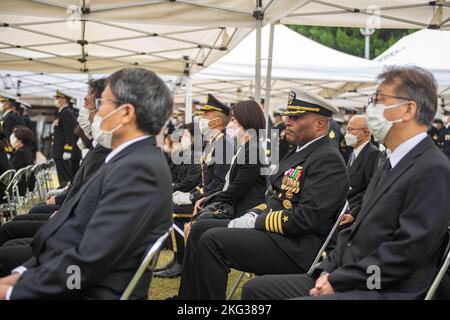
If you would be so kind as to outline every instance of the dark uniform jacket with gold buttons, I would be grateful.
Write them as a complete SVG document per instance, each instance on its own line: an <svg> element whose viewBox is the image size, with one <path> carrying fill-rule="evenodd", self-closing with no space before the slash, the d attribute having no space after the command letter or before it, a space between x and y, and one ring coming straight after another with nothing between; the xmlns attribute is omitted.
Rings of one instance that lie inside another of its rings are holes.
<svg viewBox="0 0 450 320"><path fill-rule="evenodd" d="M349 182L345 163L340 153L326 135L314 142L301 151L291 153L281 161L278 172L269 178L273 189L273 194L267 196L266 203L250 210L259 214L256 220L255 228L266 231L276 244L284 251L306 271L309 267L323 242L337 218L339 212L345 203Z"/></svg>
<svg viewBox="0 0 450 320"><path fill-rule="evenodd" d="M54 132L53 155L54 159L63 159L63 153L66 152L72 153L72 156L76 156L79 150L76 144L76 137L74 131L77 124L76 118L74 113L73 108L68 106L63 108L58 114L57 118L54 123Z"/></svg>
<svg viewBox="0 0 450 320"><path fill-rule="evenodd" d="M211 142L207 144L204 150L201 161L201 169L202 173L201 180L201 184L191 191L191 200L194 204L200 197L206 197L222 190L225 182L225 177L229 169L233 155L234 149L234 144L230 137L226 134L224 130L215 136Z"/></svg>

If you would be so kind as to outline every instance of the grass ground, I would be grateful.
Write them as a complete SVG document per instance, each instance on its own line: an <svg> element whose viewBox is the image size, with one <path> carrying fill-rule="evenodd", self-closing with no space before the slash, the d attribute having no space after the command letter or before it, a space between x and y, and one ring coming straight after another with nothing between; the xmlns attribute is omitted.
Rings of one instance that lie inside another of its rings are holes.
<svg viewBox="0 0 450 320"><path fill-rule="evenodd" d="M170 279L165 279L154 277L151 284L149 295L149 299L154 300L162 300L177 294L180 282L180 278ZM167 250L162 250L158 262L158 266L162 266L166 264L171 260L172 256L172 252ZM236 270L231 270L229 275L228 286L227 292L229 292L241 272ZM232 300L240 299L241 294L241 290L244 283L250 279L247 274L242 281Z"/></svg>

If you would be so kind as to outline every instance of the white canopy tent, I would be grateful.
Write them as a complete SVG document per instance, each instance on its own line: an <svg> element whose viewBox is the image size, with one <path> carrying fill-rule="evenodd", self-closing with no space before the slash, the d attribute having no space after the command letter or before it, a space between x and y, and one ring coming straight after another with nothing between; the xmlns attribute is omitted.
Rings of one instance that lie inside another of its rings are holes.
<svg viewBox="0 0 450 320"><path fill-rule="evenodd" d="M42 72L62 72L109 73L124 67L137 65L164 74L173 74L189 76L213 62L234 46L254 28L260 30L261 26L269 22L278 20L292 9L293 0L230 0L225 2L217 0L143 0L139 1L113 0L3 0L0 9L0 30L2 37L0 43L0 69ZM257 49L256 58L256 86L260 85L259 58ZM186 109L190 110L190 94L189 89L186 93ZM190 81L188 77L186 88L190 89Z"/></svg>
<svg viewBox="0 0 450 320"><path fill-rule="evenodd" d="M374 60L384 67L396 65L404 66L407 65L415 65L426 69L432 72L436 79L439 87L438 90L441 108L445 106L450 107L450 31L432 30L420 30L401 39ZM368 96L375 91L376 86L371 86L352 92L343 94L339 97L350 102L366 104Z"/></svg>
<svg viewBox="0 0 450 320"><path fill-rule="evenodd" d="M271 105L275 106L286 102L287 94L292 87L302 87L328 98L335 97L341 93L371 84L376 74L381 70L377 63L337 51L313 41L282 25L276 25L274 29L274 48L272 60ZM193 96L198 100L202 101L207 92L212 92L224 101L233 102L255 96L254 73L255 61L248 57L253 57L256 50L255 43L256 32L254 31L235 47L232 51L210 66L201 71L193 77ZM262 53L268 52L270 35L270 26L265 26L262 31ZM262 75L267 73L268 58L263 56L262 61ZM262 87L266 87L264 81Z"/></svg>
<svg viewBox="0 0 450 320"><path fill-rule="evenodd" d="M291 24L342 27L395 28L413 28L420 29L424 28L439 29L450 29L450 1L442 0L433 1L419 0L312 0L298 1L296 7L288 15L281 19L282 24Z"/></svg>

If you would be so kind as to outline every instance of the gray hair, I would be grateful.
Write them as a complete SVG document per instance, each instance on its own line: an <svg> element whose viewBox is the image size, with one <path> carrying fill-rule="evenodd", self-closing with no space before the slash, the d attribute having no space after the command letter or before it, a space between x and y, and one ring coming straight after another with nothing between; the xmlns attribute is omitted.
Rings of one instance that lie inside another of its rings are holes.
<svg viewBox="0 0 450 320"><path fill-rule="evenodd" d="M165 84L154 72L140 68L126 68L113 73L108 79L108 84L112 92L120 104L125 103L129 103L133 105L136 113L138 129L147 133L154 135L158 134L171 115L173 102L171 94L169 90Z"/></svg>
<svg viewBox="0 0 450 320"><path fill-rule="evenodd" d="M411 101L415 102L417 106L417 111L416 120L419 125L425 125L430 126L437 111L438 100L437 93L437 83L432 73L422 68L415 66L407 66L403 67L390 67L376 78L384 83L395 83L396 85L395 93L399 96L409 97Z"/></svg>

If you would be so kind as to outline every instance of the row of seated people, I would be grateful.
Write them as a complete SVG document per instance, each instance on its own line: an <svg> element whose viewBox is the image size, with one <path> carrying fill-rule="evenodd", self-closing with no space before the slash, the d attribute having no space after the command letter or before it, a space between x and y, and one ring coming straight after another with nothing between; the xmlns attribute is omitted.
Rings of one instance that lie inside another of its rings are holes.
<svg viewBox="0 0 450 320"><path fill-rule="evenodd" d="M262 275L246 284L242 295L245 299L324 298L357 298L361 299L400 298L413 299L422 297L435 273L446 233L450 211L447 191L450 178L450 163L436 148L425 132L436 111L436 93L434 80L428 72L418 68L391 69L380 76L381 83L366 113L367 123L364 117L354 117L347 128L349 140L355 147L347 165L328 138L329 120L338 109L327 101L313 94L300 90L291 91L286 112L286 139L297 147L281 161L277 170L268 176L261 173L265 166L265 154L257 136L250 133L264 128L264 117L259 105L249 101L236 104L232 110L210 95L199 125L207 143L198 163L183 165L180 171L181 178L173 184L173 220L185 233L187 243L184 251L184 239L174 232L171 243L176 256L171 265L155 274L166 277L182 272L179 294L180 299L224 299L228 272L231 268ZM311 277L305 274L346 200L351 206L341 225L354 224L340 233L336 247ZM30 238L45 223L36 219L50 219L62 200L56 198L32 212L48 212L44 215L33 213L2 226L1 234L14 223L34 223ZM70 201L89 177L79 172L95 171L92 158L96 147L83 160L82 166L65 194L63 202ZM367 268L375 265L381 269L381 287L374 291L367 288ZM5 265L1 250L12 250L4 256L6 260L22 246L28 257L33 255L27 239L25 244L6 242L0 249L0 263ZM370 143L370 134L391 150L384 159ZM187 143L181 143L183 158L195 159L195 153ZM410 78L429 85L429 91L415 87ZM2 271L5 275L22 263L15 261ZM252 144L257 146L256 161L250 162ZM193 127L187 126L185 138L191 139ZM11 233L3 238L3 242L18 236ZM411 93L430 99L424 103ZM92 88L89 93L94 96L102 91ZM177 183L192 182L177 190ZM97 167L101 166L109 150L104 150L104 158ZM239 150L234 154L236 141ZM406 90L403 96L398 93Z"/></svg>

